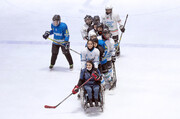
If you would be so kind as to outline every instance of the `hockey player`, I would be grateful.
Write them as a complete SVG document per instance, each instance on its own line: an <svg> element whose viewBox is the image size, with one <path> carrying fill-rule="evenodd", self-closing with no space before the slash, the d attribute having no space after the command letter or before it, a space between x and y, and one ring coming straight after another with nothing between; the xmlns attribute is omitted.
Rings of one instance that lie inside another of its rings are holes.
<svg viewBox="0 0 180 119"><path fill-rule="evenodd" d="M94 23L95 23L99 24L100 22L100 18L97 14L95 17L94 15L93 22Z"/></svg>
<svg viewBox="0 0 180 119"><path fill-rule="evenodd" d="M86 15L84 19L85 23L82 28L81 30L81 34L84 40L88 40L88 28L91 27L93 20L93 19L90 15Z"/></svg>
<svg viewBox="0 0 180 119"><path fill-rule="evenodd" d="M79 91L77 89L86 81L90 78L93 78L91 79L84 85L84 89L85 89L88 95L88 99L89 99L87 103L86 102L86 105L89 101L90 107L93 107L93 103L92 99L96 100L95 101L95 105L96 107L99 106L98 103L98 98L100 86L101 75L98 69L94 67L94 65L92 61L91 60L86 62L86 66L85 68L81 70L80 77L80 78L77 85L76 85L72 91L73 94L75 94ZM93 93L94 91L94 98L93 96L92 92Z"/></svg>
<svg viewBox="0 0 180 119"><path fill-rule="evenodd" d="M125 30L124 26L121 24L121 20L118 14L114 14L112 11L113 7L110 5L106 5L105 8L105 15L102 16L102 20L103 24L106 24L109 28L110 31L112 35L112 37L114 40L116 44L116 50L117 48L116 56L120 56L120 47L118 47L118 41L119 37L118 26L117 24L119 24L119 27L121 31L122 32L126 31Z"/></svg>
<svg viewBox="0 0 180 119"><path fill-rule="evenodd" d="M61 49L67 60L69 64L69 68L72 69L73 69L73 61L71 55L69 51L70 42L69 41L69 35L68 28L66 24L62 22L61 21L60 15L54 15L54 17L52 19L53 23L51 25L51 29L50 31L46 31L44 35L43 36L44 39L47 39L49 36L50 35L54 34L54 38L56 42L59 42L57 43L53 42L52 45L52 50L51 63L49 67L51 70L55 64L59 51L60 46L61 48Z"/></svg>
<svg viewBox="0 0 180 119"><path fill-rule="evenodd" d="M93 25L87 29L87 33L90 34L88 33L92 31L97 34L97 27L98 23L94 22L96 23L93 23Z"/></svg>
<svg viewBox="0 0 180 119"><path fill-rule="evenodd" d="M111 37L111 35L110 31L107 27L103 29L102 38L105 42L107 49L107 55L106 53L105 57L107 60L107 64L106 62L107 66L106 64L108 71L108 73L106 78L108 78L108 80L111 86L112 86L114 81L112 71L112 62L115 62L116 59L115 54L115 45L114 41Z"/></svg>
<svg viewBox="0 0 180 119"><path fill-rule="evenodd" d="M98 44L98 40L99 39L96 38L92 39L94 42L94 47L98 49L100 53L100 61L102 61L102 59L104 56L103 57L104 52L104 48ZM99 64L98 68L102 74L101 64Z"/></svg>
<svg viewBox="0 0 180 119"><path fill-rule="evenodd" d="M97 38L97 36L94 30L90 30L92 31L89 31L88 36L90 40L92 40L96 38Z"/></svg>
<svg viewBox="0 0 180 119"><path fill-rule="evenodd" d="M90 27L89 27L87 31L90 32L88 31L94 30L95 34L97 31L97 26L100 22L100 18L97 14L95 17L94 15L93 21L93 25Z"/></svg>
<svg viewBox="0 0 180 119"><path fill-rule="evenodd" d="M86 61L91 60L93 61L95 68L98 68L99 63L99 59L100 53L98 50L99 49L94 48L94 42L92 40L88 40L87 43L87 47L84 47L86 48L82 50L81 55L81 69L84 69L86 66Z"/></svg>
<svg viewBox="0 0 180 119"><path fill-rule="evenodd" d="M107 85L109 84L112 85L113 83L112 67L112 65L111 61L112 59L114 63L116 59L115 56L115 52L114 41L111 37L110 39L111 35L111 34L108 28L109 27L104 27L102 32L102 36L101 39L98 40L98 44L100 45L104 48L104 52L101 62L103 76L105 80ZM108 86L107 88L109 88Z"/></svg>
<svg viewBox="0 0 180 119"><path fill-rule="evenodd" d="M99 39L95 38L91 40L95 41L94 42L94 47L98 49L100 53L100 62L98 66L98 68L102 75L102 72L103 74L102 70L102 66L101 62L104 57L104 48L100 45L98 44L98 40ZM103 77L101 80L101 84L104 90L105 90L105 81ZM107 64L102 65L104 66L106 65ZM104 68L106 67L103 67L103 69ZM104 69L103 71L105 71Z"/></svg>

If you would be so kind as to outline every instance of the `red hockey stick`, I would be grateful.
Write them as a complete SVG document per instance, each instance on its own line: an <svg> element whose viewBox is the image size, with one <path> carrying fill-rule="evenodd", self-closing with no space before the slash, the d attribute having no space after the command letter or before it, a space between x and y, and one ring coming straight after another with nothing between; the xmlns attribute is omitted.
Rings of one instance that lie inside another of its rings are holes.
<svg viewBox="0 0 180 119"><path fill-rule="evenodd" d="M61 101L61 102L54 106L45 105L44 108L54 109L60 105L62 103L74 93L69 94L64 100ZM90 77L87 81L82 84L78 89L82 88L88 81L92 79L92 77Z"/></svg>

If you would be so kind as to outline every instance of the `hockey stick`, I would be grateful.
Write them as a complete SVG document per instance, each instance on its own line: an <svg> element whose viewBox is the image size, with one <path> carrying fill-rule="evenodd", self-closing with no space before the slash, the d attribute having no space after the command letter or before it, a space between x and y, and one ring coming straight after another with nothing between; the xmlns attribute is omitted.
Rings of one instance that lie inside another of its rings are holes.
<svg viewBox="0 0 180 119"><path fill-rule="evenodd" d="M58 42L48 37L48 39L64 47L65 47L65 46ZM80 53L70 48L68 49L80 55Z"/></svg>
<svg viewBox="0 0 180 119"><path fill-rule="evenodd" d="M115 64L116 63L112 62L113 70L113 78L114 78L112 86L108 89L110 90L112 89L116 86L117 80L116 73Z"/></svg>
<svg viewBox="0 0 180 119"><path fill-rule="evenodd" d="M74 93L69 94L65 99L64 99L59 103L57 105L53 106L45 105L44 108L50 108L55 109L57 107L67 99ZM92 79L92 77L91 77L78 88L76 89L78 90L84 86L88 81Z"/></svg>
<svg viewBox="0 0 180 119"><path fill-rule="evenodd" d="M118 51L120 42L121 42L122 36L124 32L122 32L120 36L120 38L118 42L118 44L116 48L116 51ZM126 17L123 27L125 28L126 23L127 21L128 15L127 13Z"/></svg>

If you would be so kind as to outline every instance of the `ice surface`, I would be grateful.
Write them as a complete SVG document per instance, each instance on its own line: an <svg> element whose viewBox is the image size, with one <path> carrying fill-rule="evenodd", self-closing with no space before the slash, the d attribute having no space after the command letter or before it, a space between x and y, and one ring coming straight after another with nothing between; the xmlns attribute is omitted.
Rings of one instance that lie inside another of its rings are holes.
<svg viewBox="0 0 180 119"><path fill-rule="evenodd" d="M73 0L68 0L64 1L60 0L31 0L27 1L19 0L1 0L0 3L0 37L0 97L0 119L69 119L82 118L107 119L111 118L116 119L180 119L180 102L180 73L180 38L179 34L180 28L180 2L177 0L158 0L154 1L148 0L123 0L119 1L115 0ZM105 106L103 114L98 112L85 114L76 95L72 96L57 108L49 110L43 108L45 104L54 105L58 103L71 93L72 89L78 80L80 71L80 56L71 52L74 62L74 71L69 71L67 61L60 51L54 71L49 71L48 67L50 62L51 50L51 41L42 39L42 35L45 31L50 29L51 19L54 14L60 14L63 21L67 23L70 33L71 48L79 52L83 48L85 43L81 38L80 29L84 22L83 18L86 14L95 15L104 13L104 7L107 2L113 4L115 12L120 14L123 22L127 13L129 14L125 33L123 36L121 44L121 57L116 62L116 67L118 80L116 89L112 91L106 91L105 100Z"/></svg>

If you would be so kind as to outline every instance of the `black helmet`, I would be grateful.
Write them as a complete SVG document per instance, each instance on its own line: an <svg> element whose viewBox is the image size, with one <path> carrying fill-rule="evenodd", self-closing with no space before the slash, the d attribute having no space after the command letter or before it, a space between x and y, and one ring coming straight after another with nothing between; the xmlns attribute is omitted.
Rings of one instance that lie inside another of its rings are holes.
<svg viewBox="0 0 180 119"><path fill-rule="evenodd" d="M102 33L102 34L106 34L111 32L110 31L108 27L104 27Z"/></svg>
<svg viewBox="0 0 180 119"><path fill-rule="evenodd" d="M93 20L92 16L88 15L86 15L84 19L86 21L88 19Z"/></svg>
<svg viewBox="0 0 180 119"><path fill-rule="evenodd" d="M93 21L95 23L100 23L100 18L97 14L97 16L94 16Z"/></svg>
<svg viewBox="0 0 180 119"><path fill-rule="evenodd" d="M54 21L60 21L61 20L60 15L53 15L55 16L51 19Z"/></svg>
<svg viewBox="0 0 180 119"><path fill-rule="evenodd" d="M89 27L92 23L93 19L90 15L86 15L84 19L85 22ZM87 22L88 19L89 19L91 20Z"/></svg>
<svg viewBox="0 0 180 119"><path fill-rule="evenodd" d="M100 23L97 25L97 29L99 27L103 28L103 23Z"/></svg>

